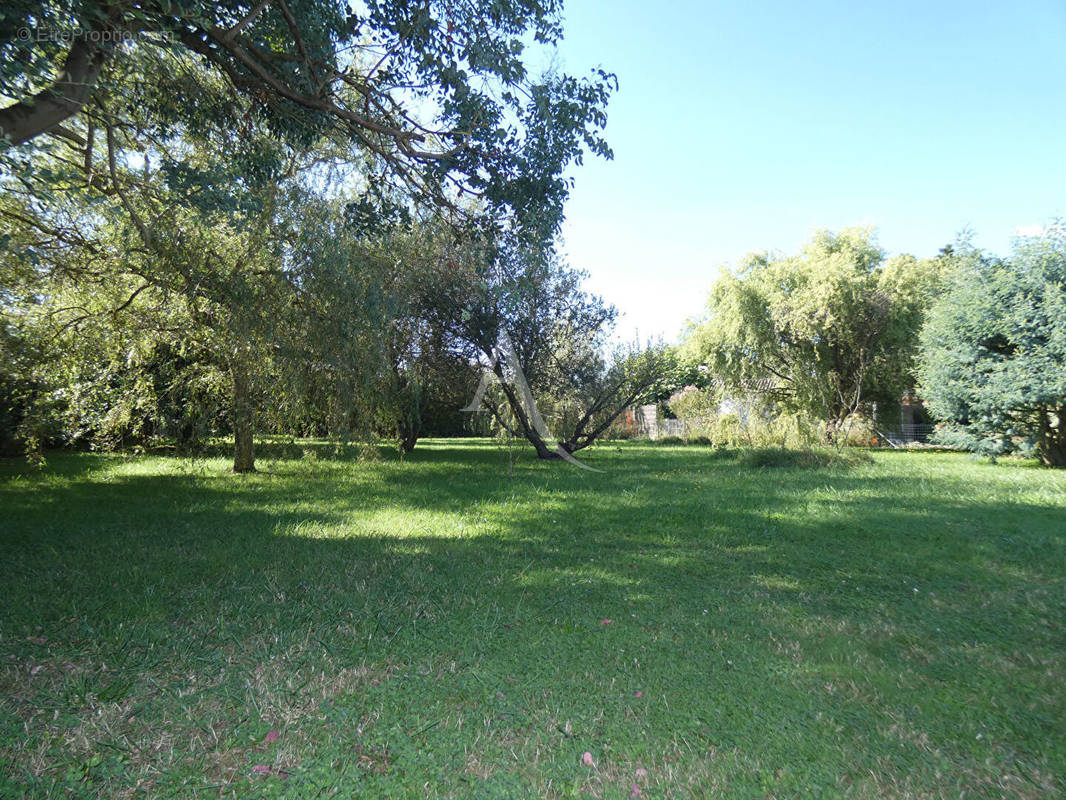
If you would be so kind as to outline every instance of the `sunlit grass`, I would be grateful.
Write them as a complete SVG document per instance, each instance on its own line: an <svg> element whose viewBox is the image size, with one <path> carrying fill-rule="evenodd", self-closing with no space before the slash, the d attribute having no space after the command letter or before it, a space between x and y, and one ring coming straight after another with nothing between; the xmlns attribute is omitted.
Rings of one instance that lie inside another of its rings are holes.
<svg viewBox="0 0 1066 800"><path fill-rule="evenodd" d="M994 465L951 454L879 452L848 464L773 466L773 454L717 453L701 448L609 444L585 456L602 474L522 458L510 475L507 453L488 442L435 441L401 461L389 450L370 463L324 442L263 448L259 474L232 476L226 460L55 454L38 474L17 461L0 462L4 593L0 608L0 796L557 797L705 796L1036 797L1059 793L1065 768L1066 474L1011 461Z"/></svg>

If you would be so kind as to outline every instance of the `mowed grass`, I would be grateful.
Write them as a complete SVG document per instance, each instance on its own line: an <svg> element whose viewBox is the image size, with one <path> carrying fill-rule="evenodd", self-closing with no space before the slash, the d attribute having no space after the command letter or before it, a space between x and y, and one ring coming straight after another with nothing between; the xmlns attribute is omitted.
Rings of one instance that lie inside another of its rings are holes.
<svg viewBox="0 0 1066 800"><path fill-rule="evenodd" d="M1066 768L1066 474L1017 463L990 464L954 454L883 452L853 466L758 466L773 461L699 448L607 444L583 456L596 473L522 456L511 471L507 452L486 441L431 441L402 461L384 450L380 462L363 463L324 444L306 444L303 457L262 459L258 475L233 476L226 461L56 453L40 474L15 461L0 462L0 797L724 797L1045 797L1063 793Z"/></svg>

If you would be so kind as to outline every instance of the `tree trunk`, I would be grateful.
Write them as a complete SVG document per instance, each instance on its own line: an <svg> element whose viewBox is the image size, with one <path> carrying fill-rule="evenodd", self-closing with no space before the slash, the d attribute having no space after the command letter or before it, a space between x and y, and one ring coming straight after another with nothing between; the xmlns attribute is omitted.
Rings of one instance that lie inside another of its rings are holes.
<svg viewBox="0 0 1066 800"><path fill-rule="evenodd" d="M843 420L833 416L826 422L825 434L827 442L831 444L836 444L839 435L843 426Z"/></svg>
<svg viewBox="0 0 1066 800"><path fill-rule="evenodd" d="M1041 434L1038 444L1038 451L1044 464L1053 467L1066 467L1066 407L1062 407L1055 412L1057 419L1057 426L1051 427L1048 412L1042 412L1043 422Z"/></svg>
<svg viewBox="0 0 1066 800"><path fill-rule="evenodd" d="M411 420L402 420L399 426L399 448L402 454L406 455L415 449L419 434L419 426Z"/></svg>
<svg viewBox="0 0 1066 800"><path fill-rule="evenodd" d="M536 451L538 459L547 460L554 460L562 458L557 449L550 448L541 435L534 429L530 428L525 431L525 437L534 447Z"/></svg>
<svg viewBox="0 0 1066 800"><path fill-rule="evenodd" d="M1048 466L1055 467L1066 467L1066 441L1061 441L1048 447L1043 451L1042 456L1043 463Z"/></svg>
<svg viewBox="0 0 1066 800"><path fill-rule="evenodd" d="M31 99L12 104L0 110L0 135L6 136L14 144L25 142L53 128L81 110L89 99L100 71L113 46L101 44L99 40L107 33L114 34L116 29L109 24L102 27L96 27L76 38L67 55L62 72L53 85L42 90Z"/></svg>
<svg viewBox="0 0 1066 800"><path fill-rule="evenodd" d="M413 450L417 442L421 429L421 410L422 388L417 379L404 376L394 362L393 370L395 379L399 388L400 398L407 398L407 407L403 409L399 415L397 430L401 454L407 454Z"/></svg>
<svg viewBox="0 0 1066 800"><path fill-rule="evenodd" d="M242 473L255 471L253 432L253 408L250 396L247 377L242 364L234 363L231 368L233 384L233 422L235 446L233 472Z"/></svg>
<svg viewBox="0 0 1066 800"><path fill-rule="evenodd" d="M195 425L191 422L185 422L179 429L177 437L177 450L184 452L196 449L198 442L198 438Z"/></svg>

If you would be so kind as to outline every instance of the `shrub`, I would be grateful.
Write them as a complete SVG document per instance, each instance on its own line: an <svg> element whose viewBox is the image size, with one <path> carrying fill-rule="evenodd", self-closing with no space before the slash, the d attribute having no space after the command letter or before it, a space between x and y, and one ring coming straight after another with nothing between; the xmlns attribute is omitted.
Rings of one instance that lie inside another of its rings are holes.
<svg viewBox="0 0 1066 800"><path fill-rule="evenodd" d="M611 424L603 436L604 439L613 440L628 440L636 438L640 433L635 411L631 409L629 409L618 416Z"/></svg>
<svg viewBox="0 0 1066 800"><path fill-rule="evenodd" d="M864 447L872 445L875 439L881 438L875 429L873 421L867 417L858 415L851 415L841 424L840 433L842 434L841 443L851 447Z"/></svg>
<svg viewBox="0 0 1066 800"><path fill-rule="evenodd" d="M739 451L737 460L739 464L748 467L768 467L811 468L846 467L868 462L872 460L868 453L852 451L848 452L826 448L809 448L799 449L779 447L748 448Z"/></svg>
<svg viewBox="0 0 1066 800"><path fill-rule="evenodd" d="M714 415L718 411L719 399L711 388L701 389L694 386L687 386L669 398L667 405L669 412L678 419L689 421L698 421L706 419Z"/></svg>
<svg viewBox="0 0 1066 800"><path fill-rule="evenodd" d="M690 437L708 440L717 446L730 447L755 447L808 448L824 444L825 426L821 421L802 413L784 414L769 417L758 414L739 415L734 412L715 416L702 424L695 426L690 432Z"/></svg>

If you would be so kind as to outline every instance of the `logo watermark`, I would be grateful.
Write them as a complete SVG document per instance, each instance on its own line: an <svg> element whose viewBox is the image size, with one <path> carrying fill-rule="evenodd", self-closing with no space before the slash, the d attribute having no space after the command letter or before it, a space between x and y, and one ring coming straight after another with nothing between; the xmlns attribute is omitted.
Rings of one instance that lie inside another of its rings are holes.
<svg viewBox="0 0 1066 800"><path fill-rule="evenodd" d="M75 42L88 42L94 44L118 44L136 41L150 41L158 43L170 43L172 33L166 31L98 30L94 29L74 28L67 29L22 27L16 30L16 38L23 42L71 44Z"/></svg>
<svg viewBox="0 0 1066 800"><path fill-rule="evenodd" d="M555 439L537 408L530 388L520 365L514 345L506 332L501 332L496 349L492 356L492 363L483 369L480 381L471 403L461 410L473 413L479 411L490 383L495 380L500 380L494 370L500 363L501 354L512 373L510 382L517 391L530 423L545 442L556 441L555 453L562 459L578 467L591 471L602 472L579 461Z"/></svg>

